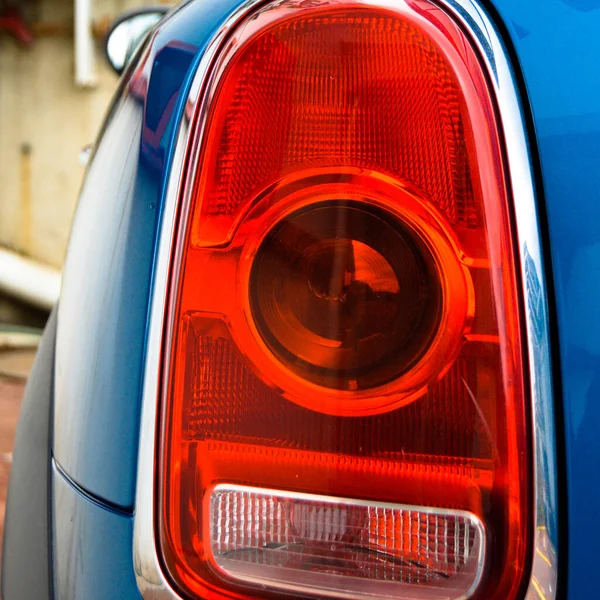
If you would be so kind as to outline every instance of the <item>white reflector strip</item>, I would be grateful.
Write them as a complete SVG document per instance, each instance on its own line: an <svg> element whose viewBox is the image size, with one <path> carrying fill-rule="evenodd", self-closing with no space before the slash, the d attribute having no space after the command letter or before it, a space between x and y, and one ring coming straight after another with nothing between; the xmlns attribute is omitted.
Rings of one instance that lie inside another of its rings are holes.
<svg viewBox="0 0 600 600"><path fill-rule="evenodd" d="M484 565L485 532L483 524L475 515L465 511L389 504L229 485L219 485L214 488L209 499L210 547L214 562L226 577L279 589L344 598L455 599L469 597L479 582Z"/></svg>

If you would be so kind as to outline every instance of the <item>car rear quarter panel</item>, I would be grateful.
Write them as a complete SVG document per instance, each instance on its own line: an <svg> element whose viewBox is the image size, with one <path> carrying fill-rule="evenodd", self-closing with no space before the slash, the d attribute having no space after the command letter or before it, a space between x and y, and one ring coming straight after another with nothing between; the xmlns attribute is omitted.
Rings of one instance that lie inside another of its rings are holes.
<svg viewBox="0 0 600 600"><path fill-rule="evenodd" d="M63 471L91 494L117 507L131 510L134 502L139 423L141 371L145 348L146 325L158 221L161 213L166 177L169 171L174 127L185 108L182 103L195 64L212 33L237 0L221 2L191 2L183 5L162 24L140 56L139 63L125 76L114 100L85 177L69 243L59 306L56 354L54 456Z"/></svg>
<svg viewBox="0 0 600 600"><path fill-rule="evenodd" d="M557 394L559 477L562 525L559 564L562 589L571 600L599 596L595 579L595 540L600 538L599 500L600 482L597 474L600 470L600 320L597 315L600 302L600 80L598 76L600 61L600 2L596 0L494 0L493 5L506 28L516 53L532 118L532 138L537 146L539 161L540 202L547 215L546 239L551 261L555 311L555 374Z"/></svg>

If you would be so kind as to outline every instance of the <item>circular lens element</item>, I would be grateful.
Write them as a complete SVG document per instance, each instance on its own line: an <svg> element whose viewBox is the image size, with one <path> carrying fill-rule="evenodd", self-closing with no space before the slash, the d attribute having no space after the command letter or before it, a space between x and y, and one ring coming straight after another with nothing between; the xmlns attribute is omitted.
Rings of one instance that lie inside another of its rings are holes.
<svg viewBox="0 0 600 600"><path fill-rule="evenodd" d="M320 203L292 214L279 221L262 242L255 257L250 278L250 294L251 310L260 335L271 351L286 367L310 382L336 390L365 390L383 385L405 374L422 357L439 327L441 316L442 292L435 260L425 243L414 229L386 211L357 202L340 202Z"/></svg>

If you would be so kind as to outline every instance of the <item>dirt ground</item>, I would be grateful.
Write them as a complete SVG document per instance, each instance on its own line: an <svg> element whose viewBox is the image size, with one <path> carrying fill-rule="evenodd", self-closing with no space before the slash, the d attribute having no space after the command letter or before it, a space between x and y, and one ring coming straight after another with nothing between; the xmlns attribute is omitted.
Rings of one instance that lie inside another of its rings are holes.
<svg viewBox="0 0 600 600"><path fill-rule="evenodd" d="M4 517L6 505L6 497L12 457L12 451L19 412L27 376L31 367L36 350L0 350L0 540L3 534Z"/></svg>

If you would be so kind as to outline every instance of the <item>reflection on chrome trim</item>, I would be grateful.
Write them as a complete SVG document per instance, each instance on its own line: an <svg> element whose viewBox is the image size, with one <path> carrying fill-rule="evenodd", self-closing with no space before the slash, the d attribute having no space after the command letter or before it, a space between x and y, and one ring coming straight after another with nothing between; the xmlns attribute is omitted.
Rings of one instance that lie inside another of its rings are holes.
<svg viewBox="0 0 600 600"><path fill-rule="evenodd" d="M506 149L510 184L513 194L525 305L534 442L534 492L535 532L532 571L526 595L527 600L551 600L556 597L557 565L557 488L553 401L547 302L540 234L529 152L521 106L513 74L500 38L491 21L474 0L433 0L464 26L477 47L487 69L497 100ZM211 65L225 37L239 21L265 0L246 0L225 21L215 33L200 63L187 100L185 113L179 128L163 212L151 302L151 310L145 368L134 533L134 565L139 589L145 600L179 600L180 596L170 585L160 566L155 538L154 505L154 480L161 346L167 301L167 286L172 255L179 195L183 187L183 163L190 140L190 120ZM394 0L362 0L365 4L395 6ZM200 129L194 136L201 136L203 119L200 111ZM185 198L182 219L189 203Z"/></svg>

